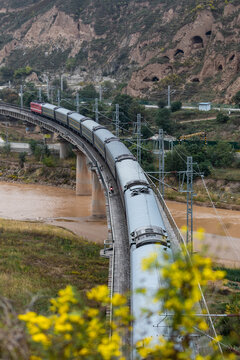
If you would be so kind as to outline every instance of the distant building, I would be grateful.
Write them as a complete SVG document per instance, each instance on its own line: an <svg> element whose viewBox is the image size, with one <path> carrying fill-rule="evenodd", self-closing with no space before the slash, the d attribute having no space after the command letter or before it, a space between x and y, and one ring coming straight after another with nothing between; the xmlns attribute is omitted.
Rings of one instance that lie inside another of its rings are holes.
<svg viewBox="0 0 240 360"><path fill-rule="evenodd" d="M211 109L211 103L209 102L203 102L199 103L199 110L202 111L210 111Z"/></svg>

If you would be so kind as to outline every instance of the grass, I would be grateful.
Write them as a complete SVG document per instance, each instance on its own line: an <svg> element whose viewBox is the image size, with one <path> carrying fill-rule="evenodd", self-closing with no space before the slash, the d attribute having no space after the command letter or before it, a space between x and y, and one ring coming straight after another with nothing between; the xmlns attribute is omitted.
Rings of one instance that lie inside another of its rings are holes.
<svg viewBox="0 0 240 360"><path fill-rule="evenodd" d="M212 178L219 180L240 181L240 167L239 169L227 168L215 168L211 175Z"/></svg>
<svg viewBox="0 0 240 360"><path fill-rule="evenodd" d="M216 267L215 270L223 270L227 273L225 277L228 281L226 284L224 281L224 285L218 282L214 283L210 283L207 287L205 291L205 295L208 305L210 313L215 314L225 314L228 306L231 306L231 313L239 313L239 309L240 303L239 304L240 288L240 269L234 269L222 267ZM222 336L222 342L227 345L234 348L239 351L239 343L240 325L238 317L219 317L214 319L214 324L218 334Z"/></svg>
<svg viewBox="0 0 240 360"><path fill-rule="evenodd" d="M38 294L39 297L34 306L34 310L39 311L47 311L49 298L56 296L59 289L63 288L70 284L74 286L80 291L84 291L98 284L107 283L108 267L108 262L104 259L100 258L99 252L101 247L95 243L91 243L78 237L66 230L52 226L38 223L4 220L0 219L0 291L1 295L14 301L14 305L17 310L22 309L31 301L32 296Z"/></svg>
<svg viewBox="0 0 240 360"><path fill-rule="evenodd" d="M228 280L238 282L240 283L240 269L236 268L228 268L222 267L218 267L214 269L217 270L221 270L225 271L226 275L225 278Z"/></svg>

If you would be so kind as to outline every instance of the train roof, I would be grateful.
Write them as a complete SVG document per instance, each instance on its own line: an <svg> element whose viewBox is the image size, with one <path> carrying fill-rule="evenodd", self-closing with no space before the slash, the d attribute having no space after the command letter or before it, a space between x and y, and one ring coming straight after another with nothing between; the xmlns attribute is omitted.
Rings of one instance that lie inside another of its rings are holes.
<svg viewBox="0 0 240 360"><path fill-rule="evenodd" d="M135 186L134 189L130 189L126 191L124 196L125 200L126 213L128 222L129 233L143 227L150 228L155 226L160 227L165 231L165 228L161 214L156 200L155 195L152 189L148 189L148 192L141 192L140 188L145 186ZM137 188L140 190L136 195Z"/></svg>
<svg viewBox="0 0 240 360"><path fill-rule="evenodd" d="M119 141L112 141L114 142L106 143L106 148L109 152L113 158L117 159L119 156L126 155L133 156L129 149L121 142Z"/></svg>
<svg viewBox="0 0 240 360"><path fill-rule="evenodd" d="M116 140L119 139L108 130L104 128L101 129L99 129L96 131L94 136L96 137L104 143L105 141L109 139L113 139L115 138Z"/></svg>
<svg viewBox="0 0 240 360"><path fill-rule="evenodd" d="M49 103L44 103L42 104L43 108L47 108L48 109L53 110L57 108L57 106Z"/></svg>
<svg viewBox="0 0 240 360"><path fill-rule="evenodd" d="M148 183L148 181L145 175L143 170L137 161L133 159L125 159L124 161L116 163L116 170L118 177L119 182L123 192L126 185L137 183Z"/></svg>
<svg viewBox="0 0 240 360"><path fill-rule="evenodd" d="M69 114L69 118L70 118L79 122L83 120L83 119L87 119L86 117L76 112L72 112L74 113Z"/></svg>
<svg viewBox="0 0 240 360"><path fill-rule="evenodd" d="M94 121L90 119L87 119L82 125L83 128L86 128L90 130L91 131L93 131L94 127L100 126L99 124Z"/></svg>
<svg viewBox="0 0 240 360"><path fill-rule="evenodd" d="M66 115L69 113L70 113L72 112L68 109L60 107L59 108L57 107L55 111L56 113L60 113Z"/></svg>

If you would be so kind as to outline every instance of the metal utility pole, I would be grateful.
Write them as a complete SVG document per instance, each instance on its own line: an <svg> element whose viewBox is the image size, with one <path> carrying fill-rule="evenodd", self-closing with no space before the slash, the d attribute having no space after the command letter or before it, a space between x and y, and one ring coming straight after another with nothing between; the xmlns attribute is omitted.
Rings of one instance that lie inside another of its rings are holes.
<svg viewBox="0 0 240 360"><path fill-rule="evenodd" d="M137 160L140 165L141 163L141 114L137 114Z"/></svg>
<svg viewBox="0 0 240 360"><path fill-rule="evenodd" d="M99 123L98 112L98 98L95 98L95 120L98 124Z"/></svg>
<svg viewBox="0 0 240 360"><path fill-rule="evenodd" d="M60 89L61 87L61 92L63 92L63 75L61 75L61 79L60 84L61 82Z"/></svg>
<svg viewBox="0 0 240 360"><path fill-rule="evenodd" d="M170 93L171 95L171 88L169 84L168 86L168 108L172 107L171 106Z"/></svg>
<svg viewBox="0 0 240 360"><path fill-rule="evenodd" d="M47 100L49 101L50 96L49 95L49 79L47 76Z"/></svg>
<svg viewBox="0 0 240 360"><path fill-rule="evenodd" d="M42 101L41 90L41 88L39 88L39 95L38 95L40 103Z"/></svg>
<svg viewBox="0 0 240 360"><path fill-rule="evenodd" d="M78 114L79 112L79 94L77 91L76 98L76 110Z"/></svg>
<svg viewBox="0 0 240 360"><path fill-rule="evenodd" d="M100 84L99 89L99 101L102 102L102 87Z"/></svg>
<svg viewBox="0 0 240 360"><path fill-rule="evenodd" d="M60 91L58 88L57 97L58 106L60 106Z"/></svg>
<svg viewBox="0 0 240 360"><path fill-rule="evenodd" d="M24 86L20 85L20 94L21 108L23 108L23 87Z"/></svg>
<svg viewBox="0 0 240 360"><path fill-rule="evenodd" d="M165 168L164 159L164 140L163 129L159 129L159 190L163 198L164 198L164 166Z"/></svg>
<svg viewBox="0 0 240 360"><path fill-rule="evenodd" d="M51 93L51 102L53 105L53 88L49 89L52 91L50 91Z"/></svg>
<svg viewBox="0 0 240 360"><path fill-rule="evenodd" d="M188 155L187 160L187 169L186 173L187 181L187 233L186 235L187 243L188 245L190 241L190 248L191 254L193 251L193 164L192 157ZM189 224L190 226L190 231L189 230ZM189 237L189 231L190 235Z"/></svg>
<svg viewBox="0 0 240 360"><path fill-rule="evenodd" d="M115 111L116 120L115 127L116 125L115 130L116 128L116 136L119 137L119 104L116 104L116 113Z"/></svg>

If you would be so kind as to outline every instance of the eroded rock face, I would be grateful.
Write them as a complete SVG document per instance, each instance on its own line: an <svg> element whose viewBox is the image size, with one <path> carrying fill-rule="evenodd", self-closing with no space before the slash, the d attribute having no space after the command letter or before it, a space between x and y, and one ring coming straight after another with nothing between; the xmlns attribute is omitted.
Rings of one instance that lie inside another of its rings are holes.
<svg viewBox="0 0 240 360"><path fill-rule="evenodd" d="M139 62L142 68L133 73L127 88L128 93L135 96L144 96L155 89L157 83L161 91L161 84L166 83L170 73L180 77L185 73L185 83L194 83L203 84L211 79L217 78L212 88L216 93L215 99L219 99L218 94L226 92L226 96L225 101L230 101L232 96L240 89L240 68L239 27L235 24L240 20L239 15L240 6L234 6L230 4L224 8L224 19L230 18L227 30L224 24L216 20L210 10L204 10L199 13L194 21L185 25L178 30L172 40L174 46L170 49L163 51L156 50L149 54L148 52L148 61L157 57L156 63L150 65L146 63L145 58L136 55L140 51L136 49L135 57ZM228 47L237 50L228 51Z"/></svg>
<svg viewBox="0 0 240 360"><path fill-rule="evenodd" d="M80 15L64 11L64 6L47 7L45 11L36 11L35 4L12 9L6 6L6 1L2 1L2 9L0 4L0 16L18 16L19 12L30 11L33 16L26 16L19 27L9 21L0 26L6 37L11 39L5 42L0 51L0 66L8 63L15 50L24 52L42 47L47 48L42 56L48 57L55 51L63 52L67 50L67 57L77 59L74 75L79 77L82 64L82 56L85 56L84 69L84 79L98 80L106 76L121 80L128 81L126 92L131 95L144 97L163 88L167 88L168 84L184 90L188 84L194 84L196 91L212 88L213 99L226 94L226 102L239 89L240 55L239 39L240 7L236 1L226 5L224 0L219 0L217 10L202 6L190 7L188 1L176 4L164 2L139 1L129 0L120 4L113 2L111 13L108 7L104 10L97 8L96 0L86 5ZM65 58L61 67L65 67L67 59ZM28 65L32 66L30 58Z"/></svg>

